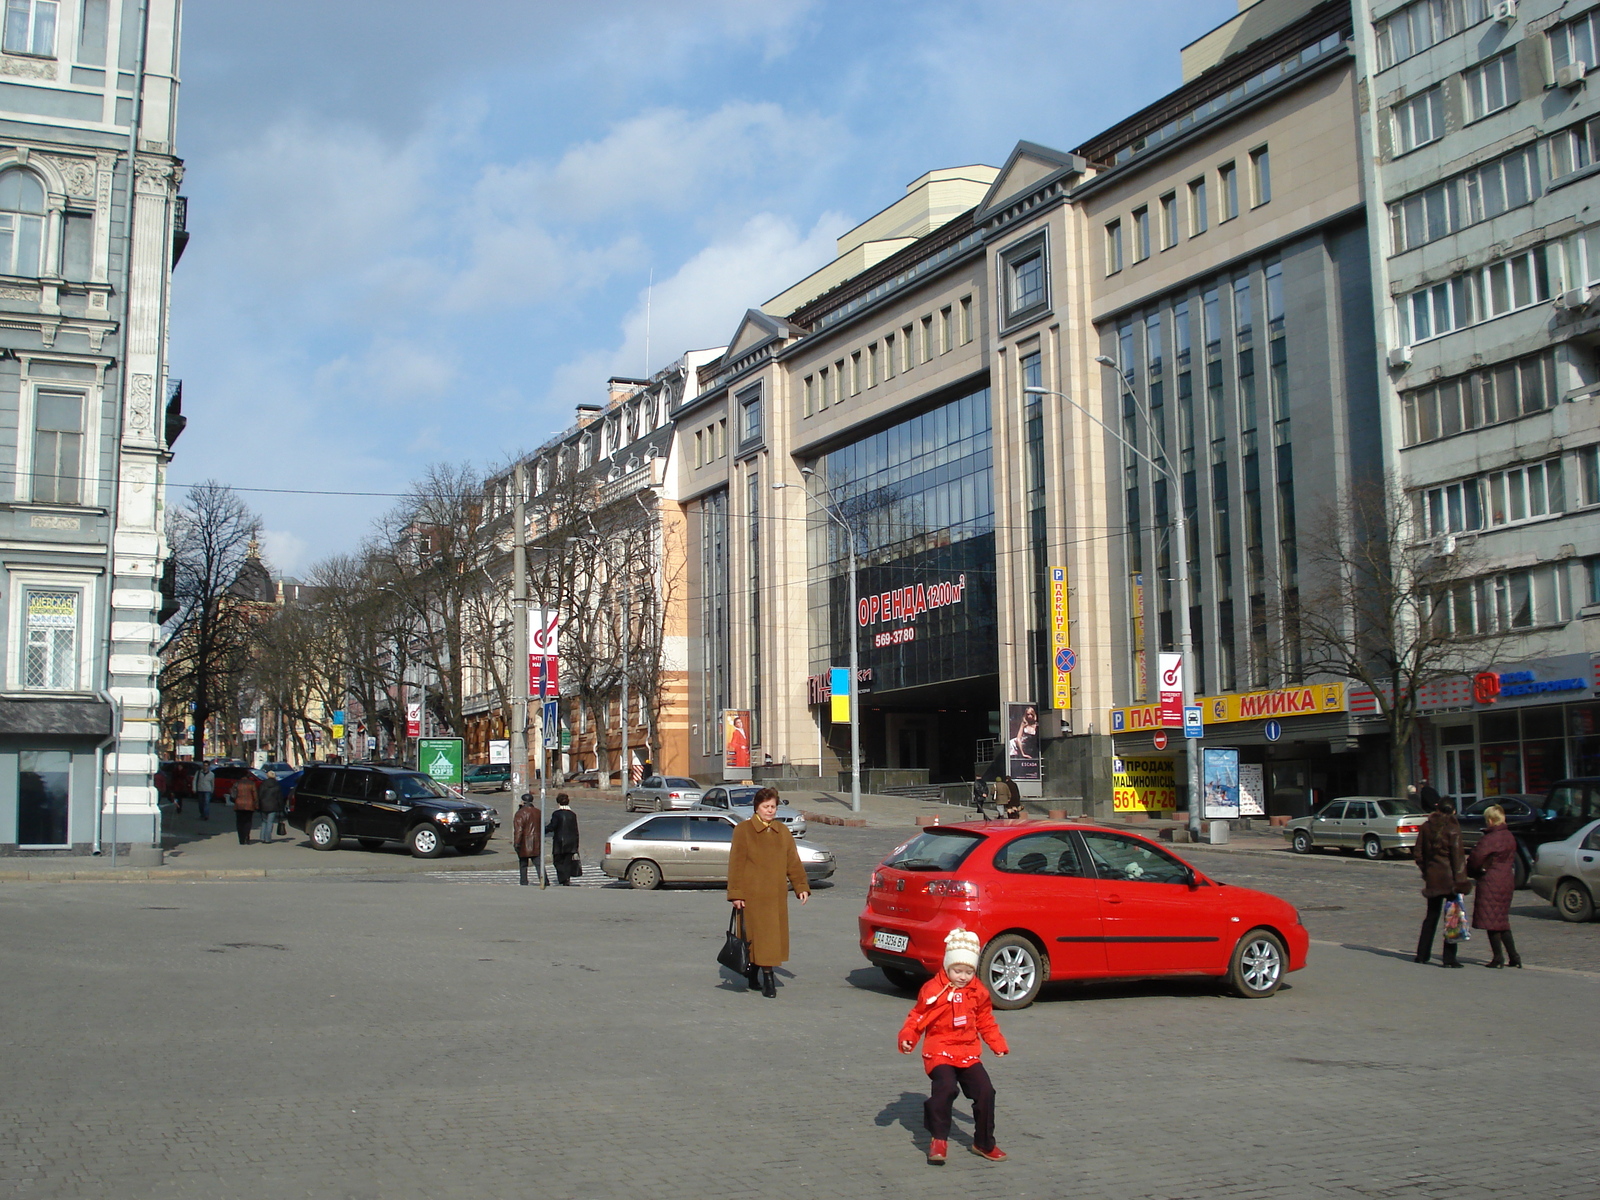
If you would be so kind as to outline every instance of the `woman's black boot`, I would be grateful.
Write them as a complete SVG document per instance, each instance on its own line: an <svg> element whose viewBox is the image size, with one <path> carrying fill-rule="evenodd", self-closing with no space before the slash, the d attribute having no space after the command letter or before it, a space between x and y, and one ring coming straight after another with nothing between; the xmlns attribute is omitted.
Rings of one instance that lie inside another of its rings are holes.
<svg viewBox="0 0 1600 1200"><path fill-rule="evenodd" d="M775 998L777 994L775 977L773 969L769 967L762 967L761 972L761 991L763 996L767 998Z"/></svg>
<svg viewBox="0 0 1600 1200"><path fill-rule="evenodd" d="M747 967L745 974L747 979L749 990L759 990L761 986L759 975L760 968L753 963Z"/></svg>

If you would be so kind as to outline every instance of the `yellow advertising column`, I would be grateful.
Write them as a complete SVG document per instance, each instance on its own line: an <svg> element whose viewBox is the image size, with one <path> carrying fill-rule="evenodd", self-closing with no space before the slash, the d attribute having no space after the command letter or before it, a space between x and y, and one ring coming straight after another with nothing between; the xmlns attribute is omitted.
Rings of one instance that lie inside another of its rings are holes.
<svg viewBox="0 0 1600 1200"><path fill-rule="evenodd" d="M1052 685L1050 707L1064 713L1069 713L1071 708L1071 673L1075 665L1075 655L1069 644L1069 614L1066 572L1065 567L1052 567L1051 572L1050 610L1051 614L1051 671ZM1070 729L1070 722L1063 720L1064 731Z"/></svg>

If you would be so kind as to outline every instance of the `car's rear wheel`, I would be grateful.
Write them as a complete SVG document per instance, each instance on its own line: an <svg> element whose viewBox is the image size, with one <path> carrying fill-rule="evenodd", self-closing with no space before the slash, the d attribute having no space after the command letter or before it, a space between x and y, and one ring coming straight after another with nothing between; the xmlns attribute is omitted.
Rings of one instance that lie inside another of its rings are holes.
<svg viewBox="0 0 1600 1200"><path fill-rule="evenodd" d="M885 966L879 968L892 987L900 990L914 993L919 991L925 977L907 970Z"/></svg>
<svg viewBox="0 0 1600 1200"><path fill-rule="evenodd" d="M414 857L426 859L437 858L444 850L444 843L438 831L429 825L422 824L414 827L407 835L406 844L409 851Z"/></svg>
<svg viewBox="0 0 1600 1200"><path fill-rule="evenodd" d="M482 852L486 848L487 840L475 840L468 842L462 843L457 846L458 853L464 855L476 855Z"/></svg>
<svg viewBox="0 0 1600 1200"><path fill-rule="evenodd" d="M1362 849L1365 858L1371 861L1381 860L1384 856L1384 851L1380 839L1372 834L1364 837Z"/></svg>
<svg viewBox="0 0 1600 1200"><path fill-rule="evenodd" d="M1242 998L1265 998L1275 993L1281 985L1283 976L1287 968L1287 955L1282 941L1277 935L1266 929L1255 929L1241 939L1234 951L1228 977L1229 986L1236 995Z"/></svg>
<svg viewBox="0 0 1600 1200"><path fill-rule="evenodd" d="M662 880L662 873L658 865L648 860L637 860L630 865L627 872L627 878L631 887L638 890L653 890L661 886Z"/></svg>
<svg viewBox="0 0 1600 1200"><path fill-rule="evenodd" d="M1529 871L1528 864L1518 855L1514 860L1513 866L1514 870L1514 889L1519 890L1527 888L1528 884Z"/></svg>
<svg viewBox="0 0 1600 1200"><path fill-rule="evenodd" d="M340 836L337 826L332 819L325 816L319 816L311 821L307 829L308 837L314 849L328 851L338 849Z"/></svg>
<svg viewBox="0 0 1600 1200"><path fill-rule="evenodd" d="M1577 923L1589 922L1594 916L1594 901L1587 889L1581 883L1568 879L1559 884L1552 899L1560 916L1567 921Z"/></svg>
<svg viewBox="0 0 1600 1200"><path fill-rule="evenodd" d="M978 976L990 990L994 1007L1005 1010L1024 1009L1035 1000L1048 974L1048 969L1043 955L1031 940L1019 934L1005 934L991 941L980 957Z"/></svg>
<svg viewBox="0 0 1600 1200"><path fill-rule="evenodd" d="M1291 842L1293 851L1300 854L1309 854L1312 849L1312 840L1309 832L1303 829L1299 829L1294 832Z"/></svg>
<svg viewBox="0 0 1600 1200"><path fill-rule="evenodd" d="M358 839L360 846L368 851L379 849L383 843L383 839L367 837L363 837Z"/></svg>

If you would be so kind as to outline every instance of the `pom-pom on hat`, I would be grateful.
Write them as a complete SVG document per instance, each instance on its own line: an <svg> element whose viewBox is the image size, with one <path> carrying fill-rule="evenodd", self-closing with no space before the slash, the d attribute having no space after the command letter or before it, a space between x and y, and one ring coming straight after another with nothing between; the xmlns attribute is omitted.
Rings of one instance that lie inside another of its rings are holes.
<svg viewBox="0 0 1600 1200"><path fill-rule="evenodd" d="M946 948L942 966L946 969L956 964L964 964L976 971L980 949L980 943L976 934L959 927L948 934L945 940Z"/></svg>

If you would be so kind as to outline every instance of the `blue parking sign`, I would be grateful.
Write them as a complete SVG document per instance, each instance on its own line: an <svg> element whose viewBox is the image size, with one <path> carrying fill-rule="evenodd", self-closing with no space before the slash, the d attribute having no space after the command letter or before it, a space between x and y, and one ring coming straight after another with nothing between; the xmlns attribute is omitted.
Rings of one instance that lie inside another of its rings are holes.
<svg viewBox="0 0 1600 1200"><path fill-rule="evenodd" d="M1184 736L1188 739L1199 739L1203 737L1203 729L1202 710L1200 706L1185 706L1183 710L1184 722Z"/></svg>

